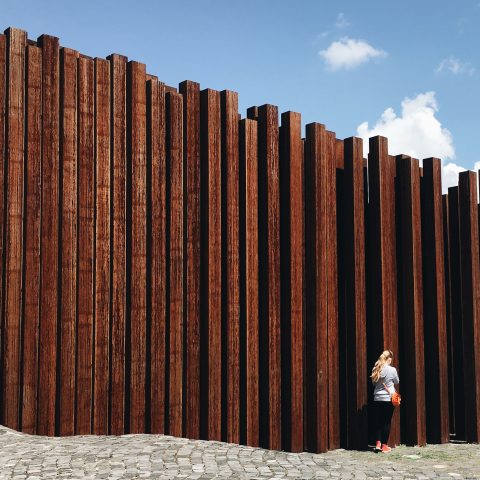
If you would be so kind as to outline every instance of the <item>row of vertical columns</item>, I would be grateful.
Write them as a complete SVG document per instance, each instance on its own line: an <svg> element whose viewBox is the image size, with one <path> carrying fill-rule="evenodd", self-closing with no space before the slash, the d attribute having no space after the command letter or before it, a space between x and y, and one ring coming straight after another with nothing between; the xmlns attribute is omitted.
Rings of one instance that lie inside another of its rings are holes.
<svg viewBox="0 0 480 480"><path fill-rule="evenodd" d="M416 160L406 156L390 157L385 137L371 138L368 166L364 162L359 138L340 140L321 124L309 124L302 140L300 113L288 112L279 117L277 107L266 105L248 108L246 120L239 117L237 93L200 88L199 83L184 81L177 91L147 73L145 65L115 54L102 61L59 46L59 39L45 35L29 43L25 32L11 28L0 36L0 145L1 377L2 421L10 427L41 434L152 432L257 445L275 449L324 451L344 445L360 449L367 442L368 373L381 350L391 348L402 381L403 405L394 415L391 443L447 442L449 433L474 441L478 436L478 304L479 300L478 219L475 173L461 173L459 185L441 197L441 160ZM425 399L432 395L439 400L427 411ZM427 376L429 364L437 367Z"/></svg>

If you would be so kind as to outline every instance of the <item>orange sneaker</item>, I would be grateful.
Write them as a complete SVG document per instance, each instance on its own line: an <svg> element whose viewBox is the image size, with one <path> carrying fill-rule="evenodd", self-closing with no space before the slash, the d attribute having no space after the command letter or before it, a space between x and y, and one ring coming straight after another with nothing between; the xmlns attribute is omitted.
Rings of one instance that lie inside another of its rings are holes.
<svg viewBox="0 0 480 480"><path fill-rule="evenodd" d="M387 453L391 451L392 449L388 445L384 444L382 444L381 449L382 453Z"/></svg>
<svg viewBox="0 0 480 480"><path fill-rule="evenodd" d="M381 451L381 442L379 441L377 441L375 447L374 446L374 451L379 452Z"/></svg>

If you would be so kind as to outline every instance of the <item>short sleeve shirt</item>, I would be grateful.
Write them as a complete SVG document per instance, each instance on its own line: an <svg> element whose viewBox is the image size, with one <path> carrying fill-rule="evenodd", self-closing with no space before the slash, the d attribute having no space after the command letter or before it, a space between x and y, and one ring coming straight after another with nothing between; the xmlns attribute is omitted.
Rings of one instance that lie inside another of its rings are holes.
<svg viewBox="0 0 480 480"><path fill-rule="evenodd" d="M385 365L382 370L379 380L375 383L374 388L374 401L391 401L391 396L395 391L394 385L397 385L399 383L399 379L398 374L396 368L389 365ZM382 383L385 383L390 393L388 393Z"/></svg>

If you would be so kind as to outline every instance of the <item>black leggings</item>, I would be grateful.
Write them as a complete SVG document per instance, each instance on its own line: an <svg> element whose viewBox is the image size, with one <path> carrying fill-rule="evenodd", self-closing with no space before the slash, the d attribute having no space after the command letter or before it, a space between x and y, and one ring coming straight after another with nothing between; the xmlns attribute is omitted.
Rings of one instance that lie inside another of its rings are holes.
<svg viewBox="0 0 480 480"><path fill-rule="evenodd" d="M380 440L382 444L387 444L390 432L391 422L394 410L394 407L391 401L374 401L375 429L375 441Z"/></svg>

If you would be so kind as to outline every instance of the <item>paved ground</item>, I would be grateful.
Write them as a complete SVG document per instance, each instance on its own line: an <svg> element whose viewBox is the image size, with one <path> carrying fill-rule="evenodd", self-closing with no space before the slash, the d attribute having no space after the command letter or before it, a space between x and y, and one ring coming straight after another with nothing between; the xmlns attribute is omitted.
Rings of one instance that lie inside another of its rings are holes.
<svg viewBox="0 0 480 480"><path fill-rule="evenodd" d="M246 479L289 478L392 479L480 479L480 445L453 444L428 446L422 448L398 447L388 454L375 454L371 452L354 452L338 450L318 455L305 453L296 454L258 449L216 442L194 441L159 435L128 435L116 437L82 436L63 438L53 438L30 436L0 426L0 479L27 479L34 480L54 478L71 479L128 479L145 478L166 479L183 478L196 479L231 478Z"/></svg>

